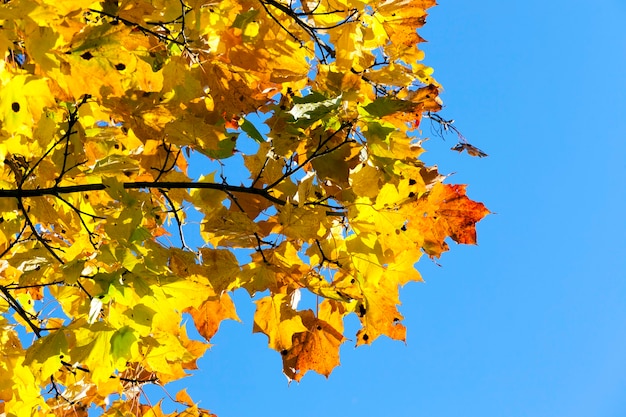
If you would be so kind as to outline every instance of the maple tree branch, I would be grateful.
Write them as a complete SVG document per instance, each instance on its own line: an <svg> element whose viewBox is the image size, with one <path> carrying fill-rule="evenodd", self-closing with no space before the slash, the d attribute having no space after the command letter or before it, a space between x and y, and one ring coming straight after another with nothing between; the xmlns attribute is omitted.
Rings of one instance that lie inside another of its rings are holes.
<svg viewBox="0 0 626 417"><path fill-rule="evenodd" d="M181 31L180 33L186 45L189 42L185 33L185 25L186 27L185 18L187 13L193 10L193 8L185 4L184 0L179 0L179 1L181 5L182 13L180 18L181 22Z"/></svg>
<svg viewBox="0 0 626 417"><path fill-rule="evenodd" d="M215 190L245 193L258 195L278 205L285 205L287 202L271 195L268 188L256 188L218 183L198 182L172 182L162 181L160 182L134 182L122 183L123 189L213 189ZM107 190L108 186L101 183L97 184L86 184L66 186L57 186L45 188L29 189L0 189L0 198L16 198L39 197L49 195L56 196L60 194L67 194L83 192Z"/></svg>
<svg viewBox="0 0 626 417"><path fill-rule="evenodd" d="M289 35L296 41L298 41L301 45L302 47L304 42L295 35L280 22L269 10L265 2L260 0L260 2L262 6L268 15L273 20Z"/></svg>
<svg viewBox="0 0 626 417"><path fill-rule="evenodd" d="M156 383L160 380L156 376L148 379L135 379L123 377L113 376L111 376L110 379L114 379L116 378L120 380L121 381L129 383L135 385L140 385L150 383Z"/></svg>
<svg viewBox="0 0 626 417"><path fill-rule="evenodd" d="M265 160L262 167L261 168L255 178L251 185L253 187L262 177L262 175L265 170L270 159L270 157L268 156L266 156Z"/></svg>
<svg viewBox="0 0 626 417"><path fill-rule="evenodd" d="M335 51L320 39L316 32L318 30L325 30L340 26L348 22L350 18L352 18L355 13L353 13L345 20L331 27L318 27L312 26L300 19L299 14L290 7L284 5L274 0L259 0L262 6L270 17L286 32L295 40L299 42L302 46L305 43L295 35L280 22L270 11L267 6L271 6L279 10L291 18L296 24L302 28L305 32L315 43L322 53L321 58L324 63L328 62L326 58L328 56L334 59L335 55Z"/></svg>
<svg viewBox="0 0 626 417"><path fill-rule="evenodd" d="M179 157L181 153L181 149L178 149L173 161L171 167L167 168L170 156L173 152L172 150L173 144L166 144L164 139L162 145L165 150L166 154L165 159L163 163L161 168L151 168L154 170L158 171L159 173L154 181L158 182L162 175L166 173L171 172L175 167Z"/></svg>
<svg viewBox="0 0 626 417"><path fill-rule="evenodd" d="M86 294L90 301L91 300L93 299L93 296L89 293L78 279L76 281L77 286ZM83 277L82 274L81 277Z"/></svg>
<svg viewBox="0 0 626 417"><path fill-rule="evenodd" d="M372 86L377 97L385 96L387 93L383 86L370 80L365 74L368 70L378 65L386 65L390 63L386 59L382 62L375 62L367 68L362 71L357 71L353 68L351 68L351 72L356 75L358 75L366 82Z"/></svg>
<svg viewBox="0 0 626 417"><path fill-rule="evenodd" d="M24 182L33 174L35 170L41 163L58 145L64 141L66 141L66 148L64 156L63 165L61 172L55 181L56 185L59 184L64 174L74 167L66 170L66 162L68 154L67 144L69 143L69 138L73 133L77 133L73 129L74 125L78 122L78 114L79 108L87 102L92 96L88 94L84 94L78 103L76 103L74 110L69 115L67 131L41 156L33 166L29 168L23 176L17 188L22 188Z"/></svg>
<svg viewBox="0 0 626 417"><path fill-rule="evenodd" d="M307 12L297 12L290 7L282 4L274 0L260 0L262 4L264 3L272 6L276 8L294 19L299 26L300 26L313 37L317 36L313 33L316 31L333 29L347 23L353 22L352 18L358 13L358 9L349 9L350 14L345 18L336 24L328 26L312 26L300 19L300 16L330 15L333 14L344 13L346 10L335 10L323 13Z"/></svg>
<svg viewBox="0 0 626 417"><path fill-rule="evenodd" d="M98 249L96 243L92 240L94 236L97 236L97 234L89 229L82 215L90 217L93 219L98 219L103 220L107 218L87 213L76 207L71 203L59 195L58 194L54 196L60 200L71 208L78 216L79 220L86 231L87 231L89 240L94 249Z"/></svg>
<svg viewBox="0 0 626 417"><path fill-rule="evenodd" d="M16 283L12 283L5 286L6 290L16 290L32 288L38 288L50 286L54 285L63 284L66 282L62 280L60 281L55 281L47 283L34 284L24 285L20 285Z"/></svg>
<svg viewBox="0 0 626 417"><path fill-rule="evenodd" d="M451 131L457 134L458 142L451 150L461 152L465 150L471 156L485 157L488 156L486 153L469 143L467 140L456 127L453 119L447 120L435 113L428 111L424 117L431 119L431 128L441 139L445 140L444 133ZM434 128L433 121L439 125L438 129Z"/></svg>
<svg viewBox="0 0 626 417"><path fill-rule="evenodd" d="M439 115L435 113L428 111L424 117L431 119L431 126L437 135L441 138L445 140L444 133L451 131L455 132L458 136L460 140L465 141L464 137L457 128L453 125L455 121L453 119L447 120L443 118ZM439 125L438 129L435 130L432 121Z"/></svg>
<svg viewBox="0 0 626 417"><path fill-rule="evenodd" d="M77 403L65 397L59 389L58 384L55 380L54 375L50 376L51 387L48 393L51 393L53 390L55 394L55 398L58 402L59 398L73 406Z"/></svg>
<svg viewBox="0 0 626 417"><path fill-rule="evenodd" d="M62 360L61 359L60 363L71 372L74 374L75 374L74 370L79 370L83 372L88 373L90 372L90 370L84 367L82 367L79 365L74 365Z"/></svg>
<svg viewBox="0 0 626 417"><path fill-rule="evenodd" d="M103 217L89 213L83 211L73 205L73 204L66 200L64 198L57 194L53 196L55 197L63 202L80 215L82 215L90 217L94 219L98 219L103 220L107 218ZM86 229L87 227L81 219L81 221L85 227Z"/></svg>
<svg viewBox="0 0 626 417"><path fill-rule="evenodd" d="M326 211L326 215L331 216L344 216L347 214L346 207L342 206L334 205L322 202L332 198L328 196L320 200L315 201L311 201L303 203L303 206L315 206L324 207L332 210Z"/></svg>
<svg viewBox="0 0 626 417"><path fill-rule="evenodd" d="M70 126L66 134L64 135L65 141L63 160L61 170L58 176L55 181L56 184L59 184L66 172L67 161L70 154L69 149L70 137L72 133L77 133L72 131L72 117L70 114Z"/></svg>
<svg viewBox="0 0 626 417"><path fill-rule="evenodd" d="M114 14L109 13L102 10L89 9L90 12L103 16L109 17L126 25L131 26L136 28L143 33L147 35L151 35L162 41L173 43L187 49L188 47L186 41L178 41L177 39L166 36L140 25L137 23L120 17ZM165 28L168 32L170 31L166 28Z"/></svg>
<svg viewBox="0 0 626 417"><path fill-rule="evenodd" d="M41 331L43 330L33 323L29 315L26 311L12 295L7 287L0 285L0 291L9 305L29 326L33 331L37 338L42 338Z"/></svg>
<svg viewBox="0 0 626 417"><path fill-rule="evenodd" d="M315 239L315 242L318 249L322 257L322 258L318 267L322 267L324 263L325 262L336 265L339 269L342 267L341 263L337 260L333 260L327 257L324 252L318 239Z"/></svg>
<svg viewBox="0 0 626 417"><path fill-rule="evenodd" d="M307 2L306 6L310 11L296 12L294 11L295 14L299 16L318 16L329 15L344 12L344 10L332 10L324 12L316 12L317 8L321 5L321 0L318 0L316 5L311 8L311 2ZM290 0L290 9L295 1ZM303 4L301 4L301 8L304 10Z"/></svg>
<svg viewBox="0 0 626 417"><path fill-rule="evenodd" d="M71 152L69 148L71 135L77 133L73 128L79 119L78 114L80 107L86 103L91 97L91 95L86 94L81 97L80 102L76 103L74 110L70 113L68 121L68 128L66 132L59 141L65 141L63 160L61 171L55 181L56 186L62 181L65 174L75 168L86 163L87 162L77 163L68 168L67 165L68 158ZM40 159L36 165L46 156L44 155ZM57 142L52 149L59 143Z"/></svg>
<svg viewBox="0 0 626 417"><path fill-rule="evenodd" d="M339 129L336 130L325 139L319 143L313 153L302 162L292 169L286 169L286 172L279 178L264 188L264 190L268 191L280 184L283 181L305 166L313 160L319 157L330 153L342 146L350 142L351 141L346 140L333 147L322 150L323 147L340 132L344 130L347 127L352 128L352 122L344 122Z"/></svg>
<svg viewBox="0 0 626 417"><path fill-rule="evenodd" d="M116 375L111 375L108 379L118 379L121 381L139 385L149 383L157 383L159 378L155 376L148 379L143 379L129 378ZM89 369L79 365L69 363L65 361L61 360L61 364L71 372L74 373L74 369L86 373L92 372Z"/></svg>

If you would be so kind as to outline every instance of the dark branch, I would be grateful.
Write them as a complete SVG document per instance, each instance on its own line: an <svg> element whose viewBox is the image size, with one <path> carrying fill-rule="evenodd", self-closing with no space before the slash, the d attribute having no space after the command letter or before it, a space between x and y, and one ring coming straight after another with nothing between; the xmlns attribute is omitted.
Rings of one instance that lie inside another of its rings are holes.
<svg viewBox="0 0 626 417"><path fill-rule="evenodd" d="M55 249L60 250L59 248L53 248L41 235L37 230L34 223L32 222L24 205L20 197L17 198L18 203L18 207L24 216L26 222L31 231L35 237L58 262L62 264L66 264L54 251Z"/></svg>
<svg viewBox="0 0 626 417"><path fill-rule="evenodd" d="M269 264L262 247L262 244L265 243L260 237L257 232L254 232L255 240L256 238L257 244L256 251L260 253L265 264ZM233 203L239 208L241 212L245 213L245 211L237 199L236 196L229 192L227 192L228 195Z"/></svg>
<svg viewBox="0 0 626 417"><path fill-rule="evenodd" d="M286 205L285 201L271 195L268 188L264 189L217 183L191 182L131 182L123 184L123 189L212 189L227 192L238 192L258 195L278 205ZM102 184L82 184L84 185L60 186L56 186L47 188L29 189L0 189L0 198L17 198L40 197L48 195L55 196L74 193L106 190L108 185Z"/></svg>
<svg viewBox="0 0 626 417"><path fill-rule="evenodd" d="M165 143L165 140L162 145L166 153L165 159L163 163L161 168L151 168L154 170L159 172L158 176L153 181L158 182L163 174L170 172L176 167L176 164L181 153L181 149L178 149L173 161L168 169L169 158L173 153L172 149L173 145Z"/></svg>
<svg viewBox="0 0 626 417"><path fill-rule="evenodd" d="M97 219L104 220L105 218L103 217L84 212L59 195L54 196L60 200L71 208L77 215L82 225L85 229L87 231L89 240L94 249L97 248L96 242L92 239L98 235L91 230L90 230L88 226L82 216L87 216L93 219Z"/></svg>
<svg viewBox="0 0 626 417"><path fill-rule="evenodd" d="M0 285L0 291L4 295L6 300L12 309L14 309L17 313L29 326L33 331L38 338L42 338L41 331L43 330L33 323L29 315L19 303L12 295L9 291L5 286Z"/></svg>
<svg viewBox="0 0 626 417"><path fill-rule="evenodd" d="M170 210L168 212L172 213L177 224L182 249L186 249L191 250L191 248L187 245L184 237L183 228L183 224L182 220L178 217L178 211L182 210L182 208L176 208L175 204L164 189L159 189L159 190L163 196L167 201L168 205L170 206Z"/></svg>
<svg viewBox="0 0 626 417"><path fill-rule="evenodd" d="M330 153L350 142L347 140L343 141L337 145L331 148L324 148L334 137L346 128L352 128L352 122L346 122L341 125L341 127L331 134L325 139L321 140L314 152L302 162L292 169L287 169L283 175L265 188L265 190L269 190L275 187L313 160L319 157Z"/></svg>
<svg viewBox="0 0 626 417"><path fill-rule="evenodd" d="M22 181L19 185L20 189L23 184L34 172L39 165L58 145L64 141L66 141L66 152L64 156L63 166L61 174L58 177L56 181L57 185L61 180L63 176L70 169L66 170L66 160L68 155L67 150L67 145L70 135L77 132L73 131L74 126L78 121L78 114L79 108L87 102L92 97L86 93L77 104L76 104L74 110L70 113L68 121L68 128L65 134L49 148L29 170L25 174Z"/></svg>
<svg viewBox="0 0 626 417"><path fill-rule="evenodd" d="M136 23L120 17L116 15L105 12L105 11L93 9L89 9L90 12L111 18L117 21L121 22L126 25L134 27L146 35L151 35L162 41L172 43L187 48L187 45L185 41L180 41L171 37L161 34L153 30L147 28Z"/></svg>
<svg viewBox="0 0 626 417"><path fill-rule="evenodd" d="M304 45L304 42L295 35L280 22L269 9L268 6L280 11L291 18L314 42L320 50L322 62L327 63L327 57L335 58L335 51L318 36L317 32L333 29L348 23L358 21L355 17L359 12L355 9L351 9L349 15L335 24L328 26L313 26L304 21L300 16L312 16L316 13L297 12L290 7L274 0L259 0L266 13L287 33L295 40ZM341 13L345 11L336 10L327 14Z"/></svg>
<svg viewBox="0 0 626 417"><path fill-rule="evenodd" d="M331 264L333 264L340 268L342 267L341 263L337 260L335 260L328 258L324 252L318 239L315 239L315 242L318 249L322 257L321 261L320 262L319 267L322 267L325 262Z"/></svg>
<svg viewBox="0 0 626 417"><path fill-rule="evenodd" d="M34 284L26 285L21 285L16 283L12 283L5 286L6 290L16 290L32 288L38 288L56 285L63 284L65 284L65 281L60 280L62 281L55 281L47 283Z"/></svg>

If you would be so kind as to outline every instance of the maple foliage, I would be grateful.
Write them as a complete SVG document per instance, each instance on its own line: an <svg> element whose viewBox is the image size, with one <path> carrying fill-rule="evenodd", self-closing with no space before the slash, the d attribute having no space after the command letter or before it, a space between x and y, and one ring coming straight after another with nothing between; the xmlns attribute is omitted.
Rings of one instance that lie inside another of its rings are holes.
<svg viewBox="0 0 626 417"><path fill-rule="evenodd" d="M245 288L256 302L253 331L266 334L270 347L280 353L287 378L298 381L310 370L328 376L339 363L339 347L352 336L344 334L343 319L354 313L362 323L355 344L369 344L382 335L404 341L406 332L399 309L399 286L422 279L414 266L423 253L436 258L448 249L447 238L466 244L476 243L475 224L490 212L483 205L467 198L464 186L443 184L444 177L421 161L420 121L426 116L448 130L452 124L438 116L440 87L424 64L418 32L435 0L387 0L383 2L343 0L289 2L282 0L67 0L11 0L0 5L0 295L0 416L60 415L86 416L89 408L98 407L102 415L166 416L160 403L149 405L141 395L144 384L164 385L190 374L224 319L239 320L230 292ZM181 409L173 415L208 415L183 391L171 396ZM199 237L187 237L190 212L200 215ZM316 298L316 309L298 309L297 301L304 292ZM454 149L478 156L487 156L462 139ZM189 336L184 317L190 318L202 340ZM238 176L224 174L228 165L237 166ZM200 177L191 174L193 166L205 167Z"/></svg>

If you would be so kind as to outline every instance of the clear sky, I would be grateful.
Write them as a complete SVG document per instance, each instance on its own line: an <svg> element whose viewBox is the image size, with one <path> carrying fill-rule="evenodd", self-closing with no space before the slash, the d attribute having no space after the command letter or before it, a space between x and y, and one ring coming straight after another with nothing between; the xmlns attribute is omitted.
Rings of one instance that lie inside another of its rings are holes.
<svg viewBox="0 0 626 417"><path fill-rule="evenodd" d="M426 61L445 88L443 117L450 118L472 144L489 153L489 158L473 158L448 150L457 142L452 135L445 142L434 137L426 143L426 163L439 165L441 173L455 173L448 182L467 183L469 195L496 212L478 224L479 246L452 245L437 265L425 258L417 265L427 282L405 286L401 293L408 336L407 345L381 338L372 345L355 349L353 340L342 345L342 364L328 379L309 372L300 384L289 384L281 371L281 355L268 349L266 336L251 334L253 308L245 292L235 294L242 323L225 322L194 377L183 380L193 398L222 417L247 416L299 417L328 416L485 417L522 416L611 417L626 416L626 64L626 0L482 1L478 2L443 0L432 10L421 36L428 38ZM355 320L345 323L354 335ZM424 134L432 137L427 123L423 124Z"/></svg>

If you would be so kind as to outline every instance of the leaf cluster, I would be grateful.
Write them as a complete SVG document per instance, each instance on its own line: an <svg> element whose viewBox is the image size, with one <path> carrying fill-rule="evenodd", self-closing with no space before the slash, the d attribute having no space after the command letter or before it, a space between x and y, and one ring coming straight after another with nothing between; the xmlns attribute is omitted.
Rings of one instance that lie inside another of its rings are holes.
<svg viewBox="0 0 626 417"><path fill-rule="evenodd" d="M280 353L286 377L298 381L310 370L328 376L339 363L339 348L346 340L342 320L354 313L362 323L355 344L370 344L381 335L404 341L406 332L399 309L398 287L421 278L414 266L422 254L437 258L448 249L447 239L466 244L475 243L475 226L489 211L466 196L465 186L443 184L444 177L421 161L420 121L425 114L437 121L439 86L423 63L418 32L435 0L406 1L160 0L156 1L24 0L0 4L0 258L0 415L85 415L94 406L104 415L165 416L161 403L150 405L141 388L146 384L164 385L189 375L224 319L239 320L230 293L243 288L256 298L253 331L266 334L270 347ZM180 410L172 415L209 415L183 391L171 397ZM189 337L184 317L188 316L203 340ZM297 308L303 294L316 299L313 309ZM198 217L198 236L189 237L191 215ZM225 175L226 166L235 166L237 176ZM465 142L459 150L481 152Z"/></svg>

